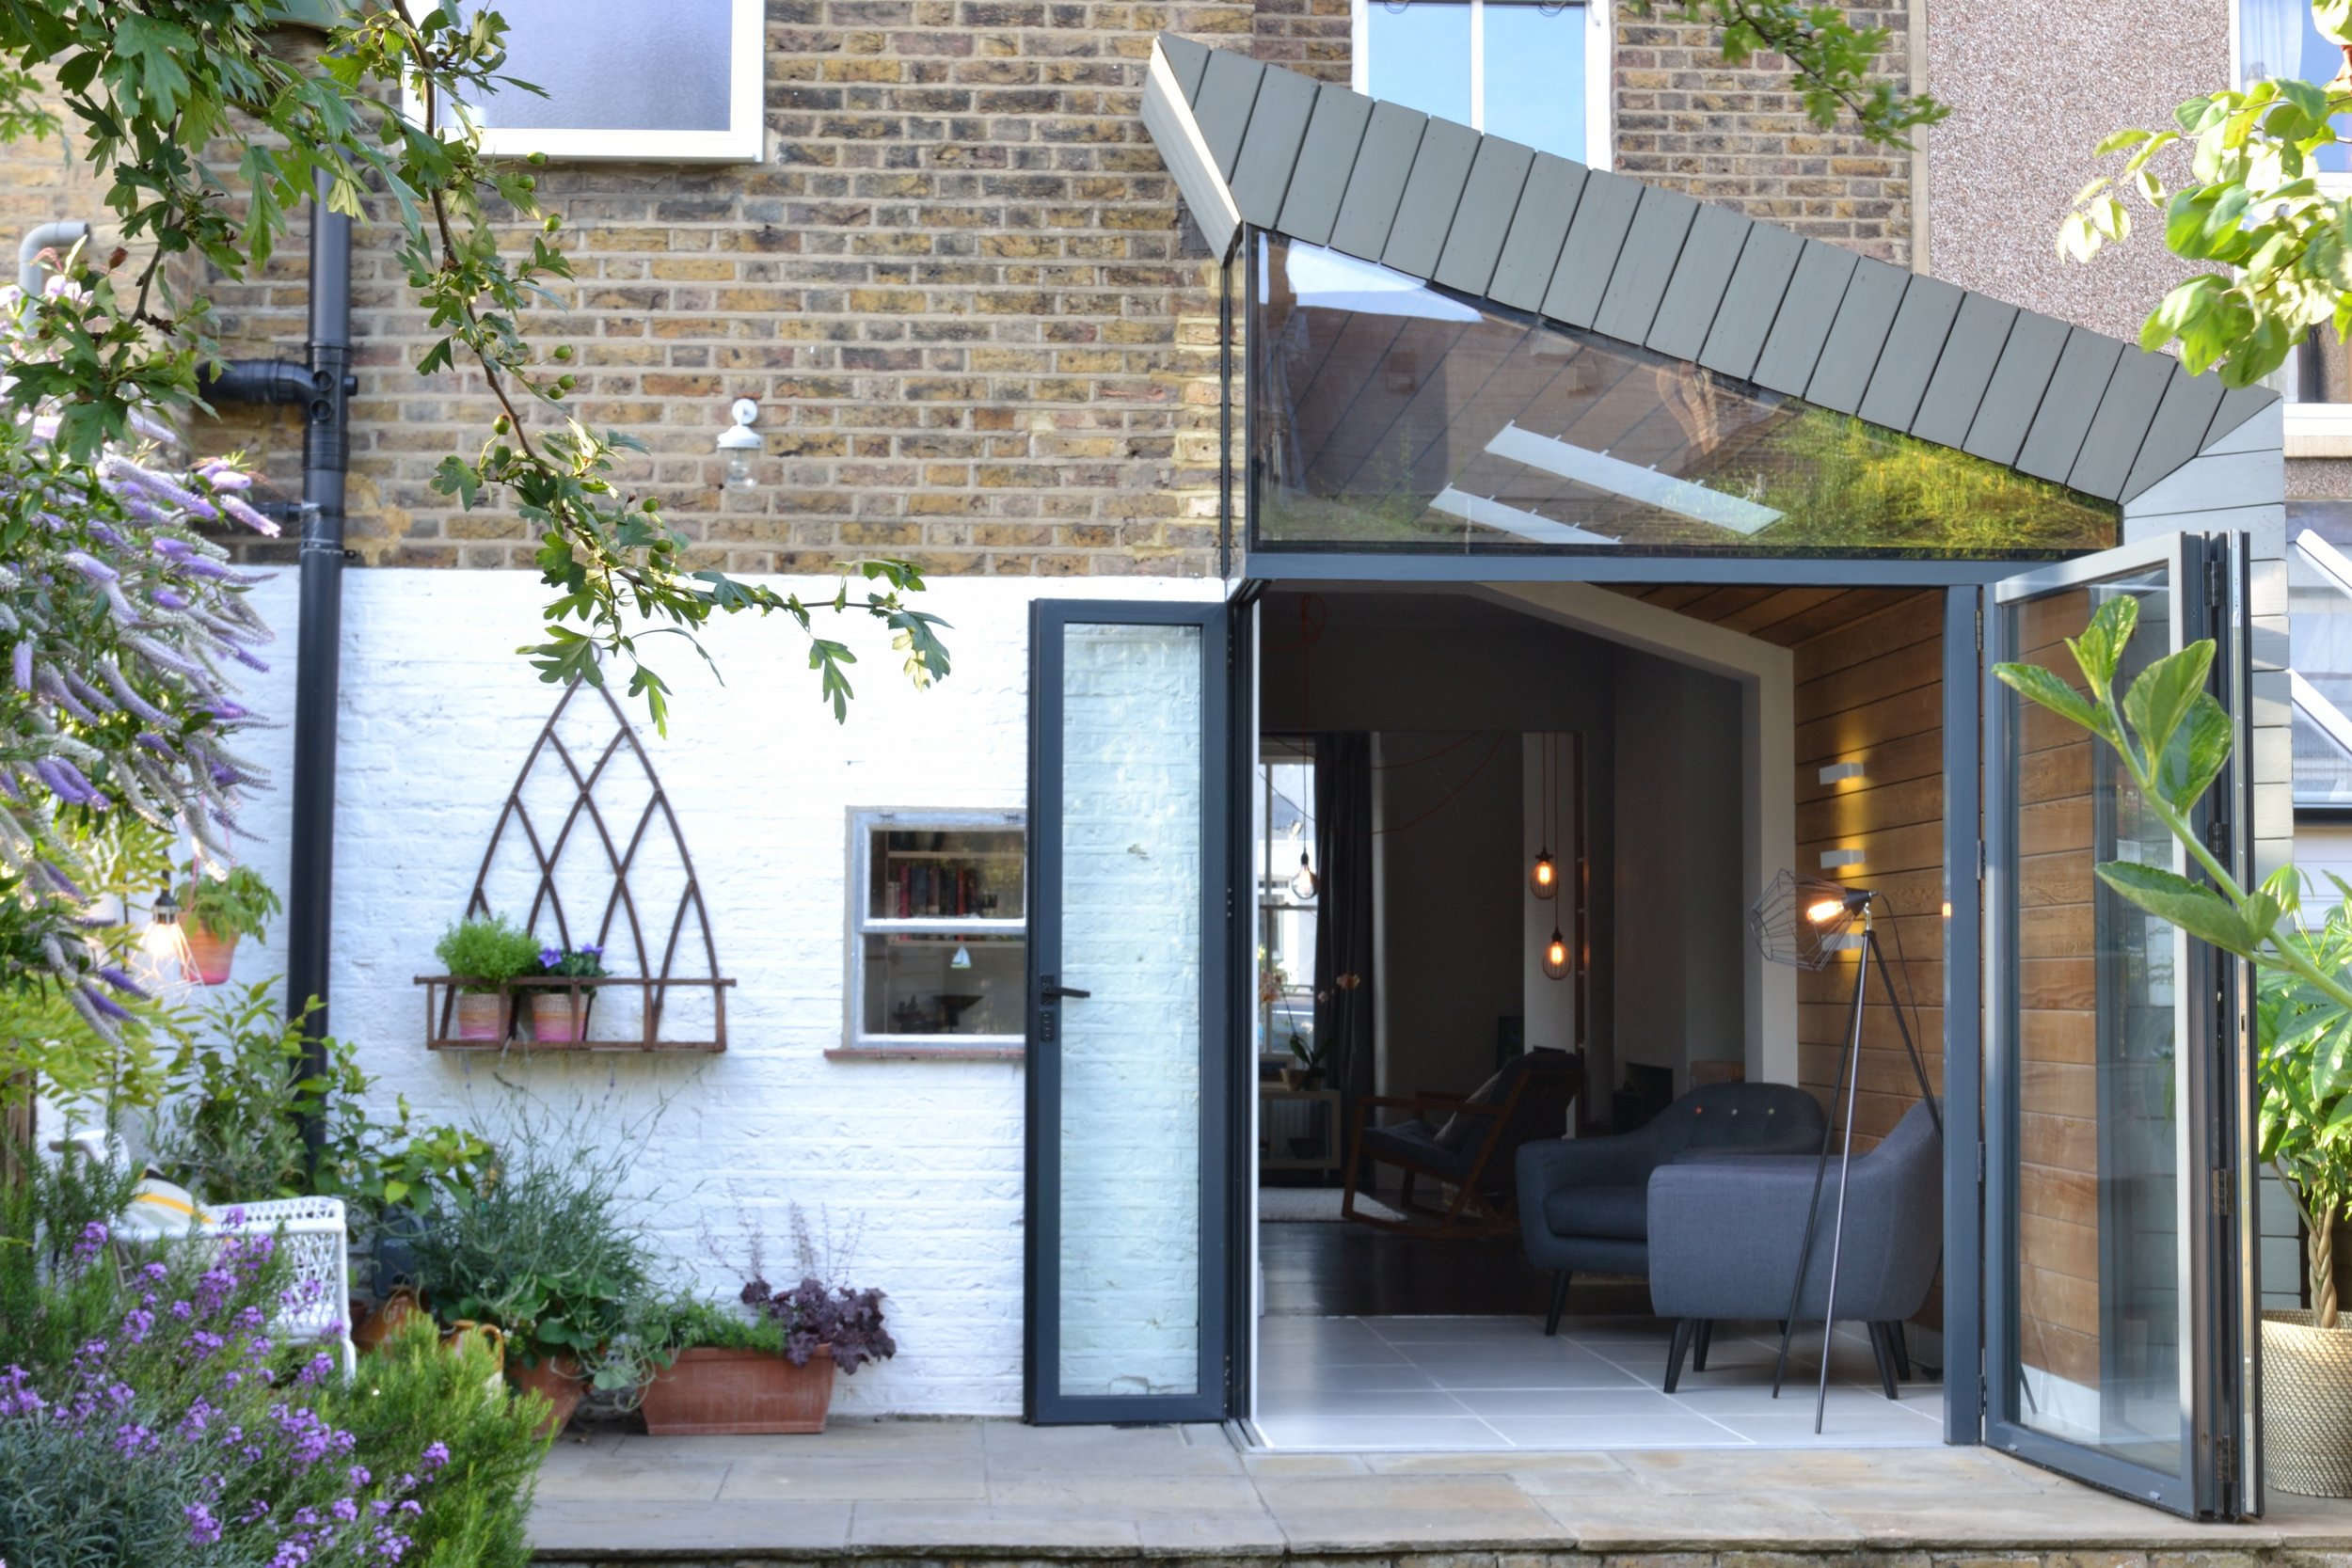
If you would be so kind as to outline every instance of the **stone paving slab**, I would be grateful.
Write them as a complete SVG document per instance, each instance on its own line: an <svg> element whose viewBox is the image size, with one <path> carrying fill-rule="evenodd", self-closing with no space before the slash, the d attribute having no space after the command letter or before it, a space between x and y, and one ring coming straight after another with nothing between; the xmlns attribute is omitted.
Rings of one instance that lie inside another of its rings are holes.
<svg viewBox="0 0 2352 1568"><path fill-rule="evenodd" d="M759 1562L938 1564L969 1558L1006 1563L1152 1559L1200 1568L1282 1560L1289 1568L1796 1568L1808 1560L1863 1568L2352 1568L2352 1504L2277 1497L2266 1518L2249 1526L2198 1525L2098 1492L1984 1449L1291 1453L1243 1450L1221 1427L1035 1428L1009 1421L837 1420L820 1436L660 1439L602 1432L559 1444L543 1469L532 1526L543 1568L606 1568L660 1560L687 1568L755 1568Z"/></svg>

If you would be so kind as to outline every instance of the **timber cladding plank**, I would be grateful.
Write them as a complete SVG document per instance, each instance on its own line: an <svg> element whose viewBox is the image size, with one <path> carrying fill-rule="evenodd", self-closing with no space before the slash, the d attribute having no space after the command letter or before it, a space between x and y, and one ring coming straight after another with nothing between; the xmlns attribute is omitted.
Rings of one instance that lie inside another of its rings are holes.
<svg viewBox="0 0 2352 1568"><path fill-rule="evenodd" d="M1315 245L1327 245L1372 117L1373 102L1359 94L1327 87L1317 93L1295 167L1288 182L1277 228L1284 233Z"/></svg>

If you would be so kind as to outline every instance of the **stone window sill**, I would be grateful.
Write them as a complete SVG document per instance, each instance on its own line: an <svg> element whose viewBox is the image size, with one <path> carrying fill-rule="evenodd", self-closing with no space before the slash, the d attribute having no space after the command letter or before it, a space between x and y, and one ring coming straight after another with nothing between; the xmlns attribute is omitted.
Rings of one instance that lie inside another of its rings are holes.
<svg viewBox="0 0 2352 1568"><path fill-rule="evenodd" d="M882 1046L847 1046L827 1049L824 1054L829 1061L940 1061L961 1062L1019 1062L1025 1058L1025 1048L1021 1046L921 1047Z"/></svg>

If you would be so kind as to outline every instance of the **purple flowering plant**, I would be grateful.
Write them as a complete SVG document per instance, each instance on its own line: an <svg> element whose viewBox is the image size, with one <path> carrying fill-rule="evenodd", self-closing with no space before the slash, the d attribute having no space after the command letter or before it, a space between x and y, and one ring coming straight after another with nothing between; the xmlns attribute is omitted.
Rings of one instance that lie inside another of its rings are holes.
<svg viewBox="0 0 2352 1568"><path fill-rule="evenodd" d="M538 956L539 971L547 976L561 978L588 978L602 977L607 974L602 961L604 949L600 944L583 943L570 948L552 944L543 947Z"/></svg>
<svg viewBox="0 0 2352 1568"><path fill-rule="evenodd" d="M98 1332L66 1354L0 1365L0 1453L78 1452L82 1474L45 1478L43 1487L63 1493L34 1508L0 1513L0 1560L43 1561L42 1519L70 1522L133 1475L167 1486L183 1537L174 1543L177 1560L306 1568L399 1563L406 1554L429 1493L448 1456L445 1447L419 1444L416 1453L360 1455L355 1433L322 1412L340 1378L332 1356L316 1348L279 1344L272 1323L310 1286L294 1281L270 1236L199 1237L144 1251L119 1248L102 1222L86 1222L51 1268L52 1300L85 1307L94 1291L112 1305Z"/></svg>

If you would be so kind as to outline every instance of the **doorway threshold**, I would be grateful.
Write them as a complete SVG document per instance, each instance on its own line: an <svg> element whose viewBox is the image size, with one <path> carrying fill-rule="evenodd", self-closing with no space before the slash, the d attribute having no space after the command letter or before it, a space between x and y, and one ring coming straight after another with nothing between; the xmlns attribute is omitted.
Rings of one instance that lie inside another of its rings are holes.
<svg viewBox="0 0 2352 1568"><path fill-rule="evenodd" d="M1778 1338L1771 1323L1724 1324L1715 1334L1705 1371L1687 1367L1674 1395L1661 1390L1670 1325L1647 1316L1565 1319L1557 1337L1546 1337L1536 1317L1266 1317L1258 1323L1256 1414L1245 1428L1256 1448L1279 1452L1624 1451L1637 1449L1932 1448L1944 1444L1942 1385L1915 1378L1885 1398L1865 1334L1841 1327L1834 1344L1823 1431L1813 1432L1820 1337L1801 1333L1792 1351L1787 1383L1777 1400L1770 1387Z"/></svg>

